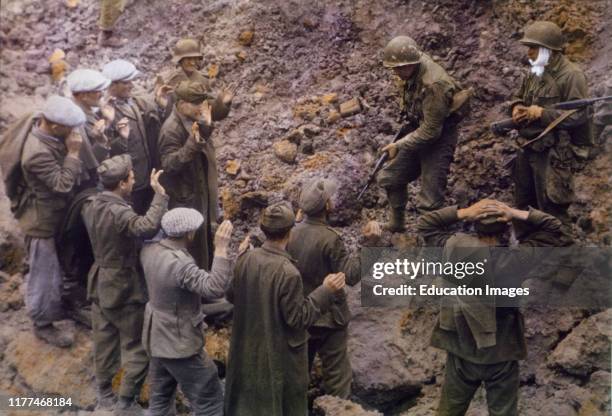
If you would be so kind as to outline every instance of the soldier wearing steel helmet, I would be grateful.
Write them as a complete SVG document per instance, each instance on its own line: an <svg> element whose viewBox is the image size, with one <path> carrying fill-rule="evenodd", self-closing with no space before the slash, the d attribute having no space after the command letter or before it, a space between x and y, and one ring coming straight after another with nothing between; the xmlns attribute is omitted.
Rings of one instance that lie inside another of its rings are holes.
<svg viewBox="0 0 612 416"><path fill-rule="evenodd" d="M566 234L571 236L571 221L566 211L574 198L573 187L573 172L586 157L591 143L591 128L585 110L572 113L540 140L527 146L518 153L513 169L513 175L515 183L515 201L518 208L523 209L529 206L533 206L562 220ZM524 78L510 105L510 110L513 119L520 127L519 132L521 144L537 136L549 125L561 116L564 111L551 108L553 104L565 101L588 98L587 80L582 70L566 58L563 54L564 38L560 28L555 23L544 21L537 21L527 27L520 42L528 48L527 53L531 67L529 72Z"/></svg>
<svg viewBox="0 0 612 416"><path fill-rule="evenodd" d="M213 118L216 122L226 117L229 113L234 92L230 89L226 89L217 94L213 94L213 84L209 78L201 72L203 57L200 44L196 39L184 38L178 41L173 50L172 61L176 67L162 74L158 77L156 90L158 96L174 90L180 82L187 81L197 82L202 85L206 91L209 91L211 97L216 96L215 100L211 102L213 114ZM171 96L169 101L166 104L166 117L170 115L173 106L176 101L176 96Z"/></svg>
<svg viewBox="0 0 612 416"><path fill-rule="evenodd" d="M404 230L405 208L407 201L407 184L421 177L421 189L416 202L416 208L422 213L440 208L443 204L449 170L457 140L457 125L466 106L457 104L456 98L461 89L457 82L439 65L426 54L419 50L414 40L406 36L399 36L389 42L383 52L383 66L391 69L399 79L400 93L400 108L403 116L413 127L412 132L399 140L382 148L382 152L387 152L391 161L380 173L377 178L379 185L386 190L390 208L390 220L384 225L387 230L399 232Z"/></svg>

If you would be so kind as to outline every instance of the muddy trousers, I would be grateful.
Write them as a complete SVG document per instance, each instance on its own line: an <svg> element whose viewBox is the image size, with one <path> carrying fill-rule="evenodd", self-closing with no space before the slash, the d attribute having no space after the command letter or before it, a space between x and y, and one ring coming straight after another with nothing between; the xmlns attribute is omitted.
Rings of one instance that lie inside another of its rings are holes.
<svg viewBox="0 0 612 416"><path fill-rule="evenodd" d="M92 311L93 346L96 381L99 386L108 386L119 369L123 367L123 374L119 391L119 396L127 398L138 398L148 370L149 361L141 341L144 316L144 304L130 304L116 308L102 308L93 302Z"/></svg>
<svg viewBox="0 0 612 416"><path fill-rule="evenodd" d="M493 364L474 364L448 352L447 357L444 382L437 412L437 416L460 416L465 415L472 399L480 385L484 382L489 416L518 416L519 361L510 361Z"/></svg>
<svg viewBox="0 0 612 416"><path fill-rule="evenodd" d="M567 211L573 196L573 190L571 173L568 169L552 166L558 158L556 151L551 148L538 152L530 150L519 151L513 166L513 176L515 187L515 203L517 208L526 209L531 206L556 217L562 222L564 235L568 238L572 238L572 223Z"/></svg>
<svg viewBox="0 0 612 416"><path fill-rule="evenodd" d="M432 144L413 151L400 149L396 157L381 170L377 178L378 184L387 191L390 206L394 209L405 209L407 201L407 193L406 186L420 177L421 181L421 188L415 205L420 214L441 208L444 204L445 196L449 172L457 141L457 123L448 121L445 125L441 135L437 141Z"/></svg>
<svg viewBox="0 0 612 416"><path fill-rule="evenodd" d="M112 31L114 27L116 22L123 12L125 7L125 0L100 0L100 11L99 26L101 30L106 31Z"/></svg>
<svg viewBox="0 0 612 416"><path fill-rule="evenodd" d="M328 328L315 326L309 329L310 338L308 344L309 372L312 366L316 353L321 358L323 377L324 393L345 399L349 398L351 392L352 372L347 350L348 328Z"/></svg>
<svg viewBox="0 0 612 416"><path fill-rule="evenodd" d="M189 401L194 415L199 416L223 416L223 393L216 366L207 354L203 352L186 358L175 359L152 357L149 374L150 384L149 415L154 416L166 416L174 407L174 400L177 383Z"/></svg>

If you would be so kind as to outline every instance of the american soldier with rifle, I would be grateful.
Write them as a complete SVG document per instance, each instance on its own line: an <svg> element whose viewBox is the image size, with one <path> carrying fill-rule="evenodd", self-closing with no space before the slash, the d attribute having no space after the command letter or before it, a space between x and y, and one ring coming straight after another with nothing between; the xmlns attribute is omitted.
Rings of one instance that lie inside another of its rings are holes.
<svg viewBox="0 0 612 416"><path fill-rule="evenodd" d="M452 160L457 140L457 125L466 111L466 102L469 95L443 68L418 49L414 40L406 36L398 36L389 42L383 52L383 66L392 69L399 79L400 95L400 108L404 117L411 122L397 134L394 141L381 149L384 154L379 161L366 187L370 184L379 169L378 184L386 190L390 209L389 221L382 227L393 232L402 232L405 228L405 208L407 200L407 184L421 177L421 190L417 198L416 209L421 213L437 209L443 205L450 164ZM386 159L391 160L386 166L382 167Z"/></svg>
<svg viewBox="0 0 612 416"><path fill-rule="evenodd" d="M564 39L560 28L552 22L537 21L526 28L520 42L527 47L527 54L531 67L529 72L524 78L510 105L513 126L518 126L520 148L512 165L515 188L515 202L518 210L532 206L561 219L566 236L572 236L572 225L567 210L574 197L573 176L586 159L592 144L591 123L584 108L588 102L588 91L586 78L582 70L563 55ZM510 121L496 124L495 131L501 131L510 126Z"/></svg>

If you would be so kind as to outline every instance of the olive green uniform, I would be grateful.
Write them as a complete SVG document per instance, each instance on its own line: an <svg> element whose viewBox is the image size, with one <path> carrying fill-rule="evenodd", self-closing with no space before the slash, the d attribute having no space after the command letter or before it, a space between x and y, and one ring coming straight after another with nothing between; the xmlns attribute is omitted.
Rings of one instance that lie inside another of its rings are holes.
<svg viewBox="0 0 612 416"><path fill-rule="evenodd" d="M112 31L114 27L116 22L123 12L125 8L126 0L100 0L100 15L98 23L101 30L106 31Z"/></svg>
<svg viewBox="0 0 612 416"><path fill-rule="evenodd" d="M294 265L294 261L286 251L272 247L266 242L263 246L247 252L239 257L236 264L233 281L226 296L234 305L234 316L226 383L225 416L272 416L307 415L308 358L307 353L308 327L315 323L329 308L333 300L332 292L322 285L305 297L300 273Z"/></svg>
<svg viewBox="0 0 612 416"><path fill-rule="evenodd" d="M112 192L105 191L90 198L85 204L82 210L82 216L92 244L95 260L88 277L88 297L92 302L92 318L95 372L98 385L103 386L109 385L121 365L125 369L120 389L120 397L133 398L138 395L145 378L148 366L148 359L141 341L145 306L147 299L146 285L139 266L139 238L151 238L157 233L163 214L167 211L168 196L156 194L146 216L138 216L125 200Z"/></svg>
<svg viewBox="0 0 612 416"><path fill-rule="evenodd" d="M578 111L566 119L542 139L519 151L513 169L515 185L515 201L518 208L523 209L529 206L534 206L560 219L566 228L566 234L571 235L571 220L567 214L567 210L574 197L573 173L582 157L587 157L591 136L590 125L585 111ZM531 73L524 78L518 91L515 95L509 111L518 103L526 106L537 105L544 108L541 119L534 122L519 131L521 143L534 138L564 111L547 108L556 103L565 101L588 98L587 82L583 72L560 53L553 53L541 77Z"/></svg>
<svg viewBox="0 0 612 416"><path fill-rule="evenodd" d="M304 292L306 296L322 284L325 277L331 273L344 272L347 284L354 285L360 280L361 266L358 253L348 253L340 236L327 222L324 218L308 218L293 228L287 248L288 253L297 261L296 265L302 277ZM343 398L349 398L352 378L352 372L347 351L348 326L350 315L346 299L346 295L344 291L336 295L329 311L321 316L309 330L308 356L310 368L317 352L321 358L323 374L323 382L326 393Z"/></svg>
<svg viewBox="0 0 612 416"><path fill-rule="evenodd" d="M448 175L457 140L457 126L460 116L451 112L454 95L461 90L455 81L450 77L443 68L423 53L416 73L409 81L400 81L400 107L404 116L416 129L397 142L399 150L395 158L381 170L377 178L379 185L387 190L390 208L404 210L407 200L407 184L421 177L421 188L416 205L420 213L437 209L443 205Z"/></svg>
<svg viewBox="0 0 612 416"><path fill-rule="evenodd" d="M443 306L431 338L432 346L448 351L444 382L437 414L443 416L464 415L476 390L484 382L486 391L489 414L493 416L504 416L517 415L519 376L518 360L526 358L523 316L518 308L506 307L493 307L489 317L482 313L475 326L464 312L448 311ZM561 222L555 217L531 208L527 220L531 233L521 240L517 250L505 252L494 258L495 281L513 281L518 285L523 278L515 276L516 271L537 260L534 247L555 246L562 237ZM450 231L450 227L458 221L456 205L425 214L419 219L418 228L427 246L444 247L449 256L463 248L476 247L479 242L474 236ZM478 328L495 328L488 334L474 330Z"/></svg>

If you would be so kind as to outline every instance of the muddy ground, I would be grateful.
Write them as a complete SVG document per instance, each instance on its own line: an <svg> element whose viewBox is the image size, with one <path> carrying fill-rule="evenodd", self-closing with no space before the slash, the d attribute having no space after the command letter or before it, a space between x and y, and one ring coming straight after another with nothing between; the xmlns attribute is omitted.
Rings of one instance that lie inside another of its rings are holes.
<svg viewBox="0 0 612 416"><path fill-rule="evenodd" d="M579 1L494 0L489 2L467 1L368 1L220 0L216 1L136 0L127 8L117 27L129 43L118 49L99 49L96 44L97 1L85 0L70 8L63 1L5 0L1 4L0 47L0 132L21 114L39 107L46 96L64 88L50 76L49 58L56 49L64 51L68 70L80 67L98 68L115 57L131 60L145 74L139 83L142 90L150 90L158 72L171 66L171 48L179 38L187 36L202 40L207 70L217 86L238 85L231 116L217 125L215 134L224 214L235 223L235 244L256 225L261 206L286 198L295 204L300 184L309 177L322 176L336 180L339 186L333 220L348 244L355 246L362 225L369 219L385 220L385 194L375 185L367 192L362 205L355 200L376 157L376 150L391 139L399 124L393 79L380 63L382 46L395 35L408 34L465 86L475 90L471 113L463 123L449 182L448 202L463 205L488 196L511 202L511 180L503 165L513 152L513 140L491 136L487 124L505 116L505 105L526 67L524 49L518 42L524 25L534 19L550 19L560 24L569 41L566 52L586 70L592 93L610 94L610 28L612 9L608 0ZM426 311L372 311L355 305L350 348L356 375L356 402L388 414L431 415L440 386L443 355L425 345L434 315ZM609 379L610 365L598 360L577 378L565 361L546 363L557 347L576 341L609 352L609 333L572 336L574 329L597 320L597 311L553 311L553 317L535 312L527 332L537 339L522 379L523 414L598 414L609 409L609 393L600 393L602 380ZM87 386L78 408L92 409L91 373L80 368L91 364L86 332L77 328L83 342L71 353L45 349L32 338L20 299L20 258L15 250L20 235L3 207L0 235L4 242L2 268L8 272L2 279L4 299L0 311L0 392L65 392L53 382L58 356L67 360L62 373L72 386ZM577 236L583 244L610 245L610 147L603 144L598 155L577 178L577 200L571 210ZM414 206L409 202L409 232L404 236L384 236L385 243L403 246L414 243ZM357 115L338 117L339 104L358 97L362 109ZM223 356L227 330L213 334L214 353ZM49 352L43 360L33 362L25 357L42 349ZM542 410L542 403L550 399L563 410ZM384 364L385 358L402 360L398 367ZM407 328L405 319L420 320L416 328ZM482 397L472 413L481 414ZM602 137L604 144L611 134L608 128ZM418 187L410 186L411 197Z"/></svg>

